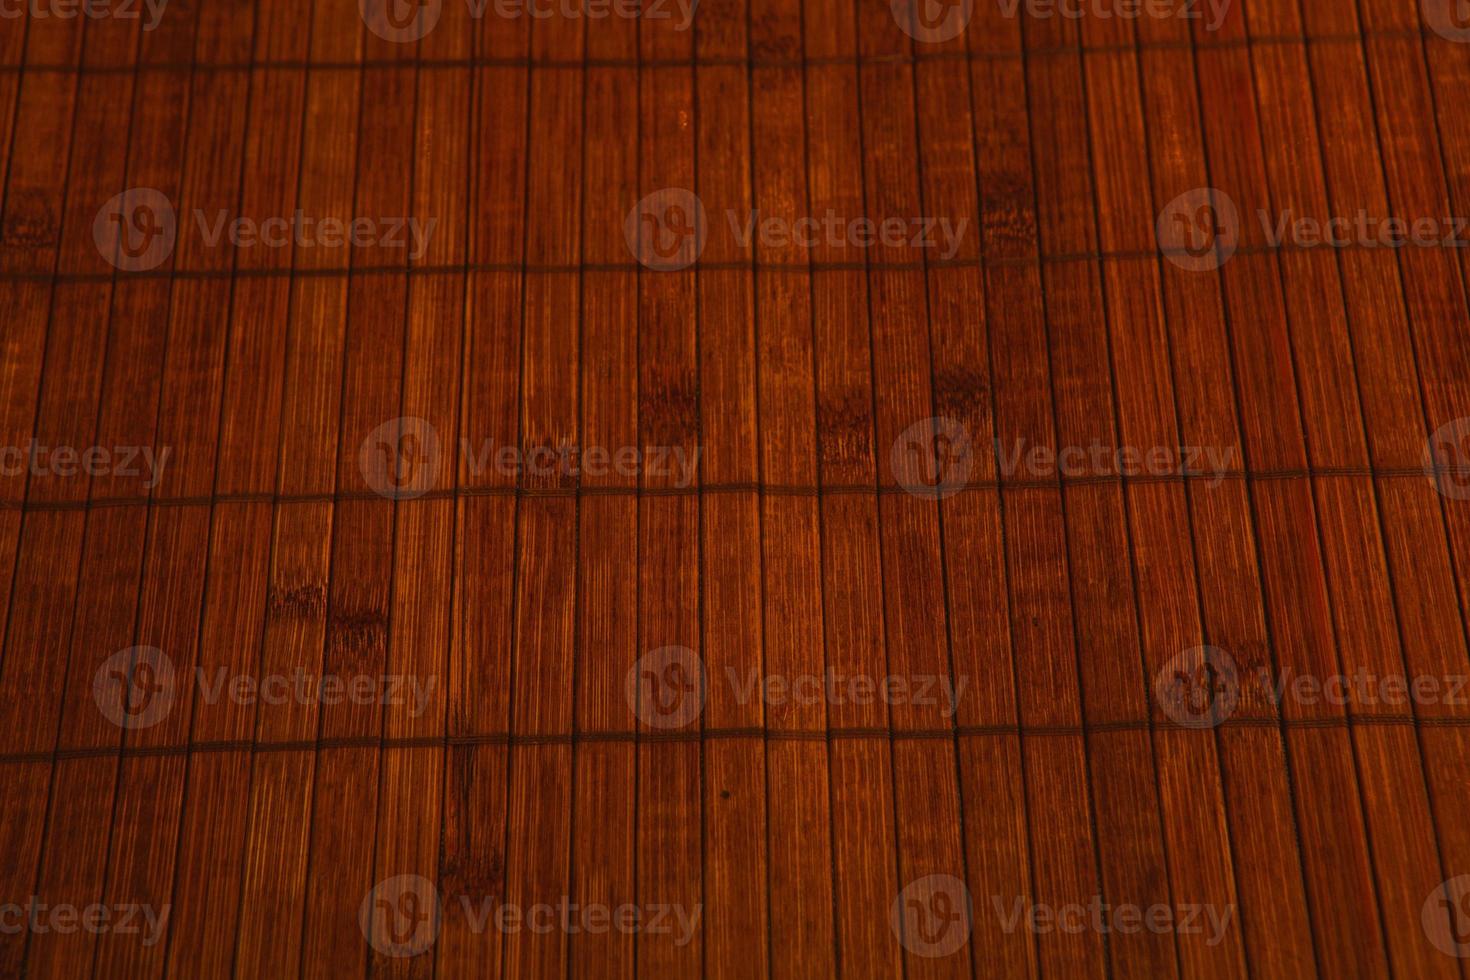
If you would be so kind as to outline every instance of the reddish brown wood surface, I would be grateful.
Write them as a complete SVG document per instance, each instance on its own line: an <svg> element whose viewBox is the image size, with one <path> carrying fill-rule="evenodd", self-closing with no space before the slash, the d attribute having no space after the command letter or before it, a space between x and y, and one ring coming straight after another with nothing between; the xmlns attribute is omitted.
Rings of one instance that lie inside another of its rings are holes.
<svg viewBox="0 0 1470 980"><path fill-rule="evenodd" d="M1470 12L1455 0L703 1L699 5L472 0L173 0L160 8L31 0L0 15L0 977L821 977L1470 977L1470 147ZM1389 248L1370 239L1392 219L1426 238ZM1344 242L1316 243L1298 219L1347 230Z"/></svg>

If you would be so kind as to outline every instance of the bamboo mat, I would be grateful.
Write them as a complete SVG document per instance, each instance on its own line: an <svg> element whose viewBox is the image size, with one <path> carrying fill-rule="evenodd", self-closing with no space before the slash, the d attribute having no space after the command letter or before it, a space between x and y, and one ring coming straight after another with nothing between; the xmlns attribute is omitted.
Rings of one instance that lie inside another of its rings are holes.
<svg viewBox="0 0 1470 980"><path fill-rule="evenodd" d="M690 0L25 0L0 11L0 977L180 977L1470 977L1470 304L1470 8L1454 0Z"/></svg>

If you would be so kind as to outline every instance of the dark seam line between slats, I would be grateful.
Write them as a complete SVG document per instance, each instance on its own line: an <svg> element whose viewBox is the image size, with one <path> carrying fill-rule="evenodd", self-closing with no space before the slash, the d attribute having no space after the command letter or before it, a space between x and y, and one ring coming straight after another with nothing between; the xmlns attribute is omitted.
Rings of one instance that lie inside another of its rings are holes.
<svg viewBox="0 0 1470 980"><path fill-rule="evenodd" d="M555 264L522 266L514 263L389 264L319 267L294 269L282 266L242 268L188 269L164 268L119 274L114 271L45 273L0 270L0 282L108 283L150 279L191 280L346 278L370 275L459 275L490 272L536 275L560 275L595 272L634 273L647 270L634 260L618 263ZM1184 252L1174 249L1147 249L1086 253L1062 253L1008 257L921 258L911 261L816 261L781 263L750 260L713 262L697 261L684 269L665 274L726 271L805 274L839 271L920 271L942 269L1028 268L1036 266L1107 261L1150 261ZM1413 246L1460 251L1470 245L1435 244L1401 247L1354 242L1344 245L1298 245L1292 244L1245 246L1236 249L1231 258L1274 255L1279 253L1398 252ZM40 251L54 247L22 248L0 241L0 250ZM1392 214L1387 217L1408 221L1413 219Z"/></svg>
<svg viewBox="0 0 1470 980"><path fill-rule="evenodd" d="M1148 475L1106 475L1062 478L972 481L946 492L946 498L963 493L1029 490L1053 490L1063 487L1118 484L1126 486L1244 481L1248 483L1341 478L1374 479L1429 479L1431 474L1470 478L1465 468L1436 466L1432 470L1425 468L1325 467L1301 469ZM778 496L812 497L909 494L927 500L936 496L933 491L912 491L894 484L824 484L817 486L777 485L743 482L682 487L583 486L549 487L462 487L429 491L417 496L399 498L399 502L488 497L546 498L569 497L676 497L736 493L751 493ZM171 498L122 497L85 500L0 500L0 511L53 512L152 506L160 508L240 504L297 504L384 500L396 500L369 490L309 493L248 492Z"/></svg>
<svg viewBox="0 0 1470 980"><path fill-rule="evenodd" d="M389 737L377 736L342 737L257 743L249 740L201 741L169 746L106 746L0 753L0 765L97 758L177 756L206 753L255 752L312 752L337 749L396 749L608 743L660 742L695 743L716 740L812 741L831 742L850 740L947 740L983 737L1085 737L1101 733L1167 731L1198 734L1202 737L1229 730L1325 730L1367 728L1457 729L1470 728L1470 716L1415 717L1405 714L1360 714L1278 720L1273 717L1228 719L1213 729L1183 726L1166 719L1093 722L1080 725L967 725L934 729L893 729L878 727L839 727L823 730L792 730L737 727L671 732L649 732L584 730L573 733L493 733L453 736Z"/></svg>
<svg viewBox="0 0 1470 980"><path fill-rule="evenodd" d="M345 61L298 59L276 59L245 63L198 64L201 72L299 71L304 69L341 71L488 68L518 68L580 70L584 68L638 68L638 59L590 58L586 60L484 57L433 59L382 58ZM1029 60L1040 57L1077 55L1078 46L1048 46L1025 50L967 51L927 51L916 54L883 54L797 58L701 57L648 59L641 62L643 68L709 67L735 67L799 69L809 67L949 61ZM1219 50L1288 44L1358 44L1364 40L1435 40L1441 37L1428 27L1417 30L1371 31L1360 34L1282 35L1224 38L1199 45L1201 50ZM188 62L161 61L149 63L82 66L14 63L0 64L0 72L46 72L91 75L130 73L136 68L146 71L186 71L192 67ZM1082 46L1081 54L1131 54L1135 47L1131 44ZM1192 42L1159 40L1138 43L1140 50L1189 50Z"/></svg>

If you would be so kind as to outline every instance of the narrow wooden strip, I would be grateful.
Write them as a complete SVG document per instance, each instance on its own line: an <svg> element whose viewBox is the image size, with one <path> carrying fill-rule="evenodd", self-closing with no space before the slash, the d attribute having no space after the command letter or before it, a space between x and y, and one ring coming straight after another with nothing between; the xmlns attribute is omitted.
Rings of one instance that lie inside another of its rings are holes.
<svg viewBox="0 0 1470 980"><path fill-rule="evenodd" d="M830 757L825 746L781 743L767 746L765 800L770 974L780 977L833 977L837 967ZM815 330L810 273L757 274L755 315L757 323L756 356L761 446L760 473L765 480L801 479L816 483L819 468L817 415ZM823 547L820 503L765 497L762 515L763 631L766 673L785 677L820 676L829 663L824 643ZM793 70L752 71L747 79L751 94L751 165L755 206L763 213L791 220L810 214L805 76ZM801 13L759 1L750 7L750 50L800 53L804 35ZM824 725L832 706L822 699L792 703L766 716L771 728ZM787 254L772 246L761 254Z"/></svg>
<svg viewBox="0 0 1470 980"><path fill-rule="evenodd" d="M885 676L914 690L941 688L940 679L954 683L944 576L944 524L935 497L894 495L879 500L879 533L884 602ZM904 452L913 438L922 446L938 434L924 429L934 425L934 366L929 328L929 292L922 269L907 272L869 270L870 332L875 414L874 434L878 482L915 487L915 455ZM927 750L920 783L908 772L916 763L895 749L893 761L898 890L892 901L903 926L895 931L905 948L906 971L917 976L964 976L973 969L968 946L950 947L948 931L938 948L931 950L907 902L931 875L949 875L948 881L967 881L955 745L933 744ZM864 215L871 221L903 224L902 246L881 239L868 253L876 261L925 258L923 239L906 233L926 218L916 83L911 65L876 65L860 69L858 98L864 165ZM945 695L885 698L887 715L898 725L941 723L954 706ZM890 12L860 8L860 43L865 50L909 50L908 39ZM932 806L953 803L956 820L939 822L934 834L904 833L913 823L904 817L915 805Z"/></svg>
<svg viewBox="0 0 1470 980"><path fill-rule="evenodd" d="M768 761L765 747L710 743L703 748L703 778L705 897L705 975L720 977L766 977L773 961L768 842ZM773 679L765 657L764 505L755 493L703 500L701 512L702 649L709 686L703 717L706 725L738 724L760 726L768 713L765 682ZM699 479L710 480L759 478L763 443L757 383L767 365L757 363L763 327L756 305L752 272L714 271L698 275L698 330L700 439ZM703 255L717 261L738 256L742 248L735 231L756 205L752 184L752 97L746 72L731 67L702 67L695 70L696 185L711 224ZM725 2L699 8L697 54L718 57L745 53L748 45L746 3ZM754 239L743 247L758 251L761 243Z"/></svg>
<svg viewBox="0 0 1470 980"><path fill-rule="evenodd" d="M1178 869L1177 895L1196 895L1218 907L1237 906L1237 933L1212 949L1191 941L1180 946L1186 972L1238 972L1241 957L1263 969L1312 970L1313 955L1290 800L1284 771L1273 763L1266 771L1265 795L1248 808L1230 774L1249 765L1245 740L1220 735L1217 750L1172 736L1158 738L1161 792L1170 811L1189 806L1189 774L1218 766L1221 804L1205 808L1199 832L1171 832L1171 868ZM1156 614L1145 630L1148 672L1153 684L1172 659L1201 641L1227 648L1247 672L1269 665L1259 615L1247 598L1260 592L1252 547L1249 503L1242 487L1223 484L1207 492L1193 490L1178 502L1161 492L1138 493L1140 525L1135 540L1142 570L1152 566L1145 549L1168 549L1166 534L1190 534L1194 541L1189 585L1195 596L1173 594L1176 602L1194 606L1179 632ZM1230 361L1220 279L1163 263L1162 274L1166 334L1178 439L1183 444L1215 447L1220 453L1241 453L1232 372L1220 369ZM1201 184L1207 171L1200 137L1200 113L1193 64L1183 55L1150 52L1140 55L1155 203L1167 204ZM1124 417L1151 437L1175 437L1170 427L1150 424L1147 409L1124 398ZM1257 692L1245 689L1235 716L1274 720L1275 713ZM1259 820L1269 821L1276 852L1258 853ZM1280 738L1257 737L1270 758L1284 761ZM1170 594L1164 574L1145 573L1153 594ZM1114 350L1130 352L1130 362L1148 355L1120 344ZM1144 522L1146 517L1173 518L1166 523ZM1194 883L1186 883L1190 870L1200 871ZM1290 923L1274 930L1270 923Z"/></svg>
<svg viewBox="0 0 1470 980"><path fill-rule="evenodd" d="M645 742L638 749L637 901L693 905L703 902L703 768L698 745ZM690 454L697 444L699 428L696 279L692 271L646 271L639 273L639 444L677 447ZM699 502L676 498L642 498L639 507L639 657L670 646L700 654ZM693 76L689 69L657 68L640 72L639 190L648 193L671 187L691 188L694 179ZM637 972L689 976L702 969L704 950L701 932L679 946L672 935L637 935ZM640 34L642 58L687 49L688 39L656 27ZM640 715L641 728L651 730L674 721L681 728L700 728L698 713L684 711L688 687L672 692L678 700L674 716ZM642 473L642 485L667 485L673 477ZM688 667L689 656L681 650L672 654ZM650 697L651 689L640 684L641 698Z"/></svg>

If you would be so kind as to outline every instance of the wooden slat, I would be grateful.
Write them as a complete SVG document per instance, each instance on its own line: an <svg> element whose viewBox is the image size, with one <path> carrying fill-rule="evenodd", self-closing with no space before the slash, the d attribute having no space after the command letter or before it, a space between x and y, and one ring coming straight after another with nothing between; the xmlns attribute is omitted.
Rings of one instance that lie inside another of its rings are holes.
<svg viewBox="0 0 1470 980"><path fill-rule="evenodd" d="M769 775L767 746L758 739L707 741L702 751L705 976L768 977L772 965L767 802ZM764 501L753 491L705 495L700 502L701 649L709 687L701 720L709 728L759 730L768 716L782 712L763 698L759 684L780 673L766 662L762 539L766 530ZM758 419L759 339L765 326L755 308L753 273L745 269L701 270L697 276L699 440L698 476L703 484L748 485L762 480L764 436ZM752 109L748 74L740 67L719 65L695 69L695 188L710 222L701 260L712 263L749 262L764 251L759 241L739 243L729 219L744 222L755 204L752 186ZM696 54L702 59L743 57L749 47L747 4L724 0L700 7Z"/></svg>
<svg viewBox="0 0 1470 980"><path fill-rule="evenodd" d="M610 467L600 472L582 472L580 486L610 491L605 495L582 496L578 503L577 631L574 674L575 730L588 733L632 733L640 724L626 694L626 678L643 652L639 648L637 576L626 573L629 556L639 557L639 503L632 493L638 487L638 475ZM586 741L572 746L573 790L568 893L578 904L614 908L636 901L636 831L639 752L631 741ZM639 444L637 272L588 270L582 274L577 427L584 452L594 448L610 451ZM638 107L625 93L637 90L636 69L588 65L585 70L582 143L582 261L595 264L626 263L629 259L622 218L638 199ZM602 932L583 931L568 938L568 975L579 977L630 977L635 975L635 936L613 929ZM611 19L585 32L586 58L636 60L636 23Z"/></svg>
<svg viewBox="0 0 1470 980"><path fill-rule="evenodd" d="M766 742L765 804L768 947L770 974L779 977L831 977L836 970L830 747L817 741L776 739ZM806 248L761 243L756 260L784 266L782 270L756 268L754 309L757 417L760 431L758 471L763 483L815 487L818 483L816 361L812 274L799 268L808 256ZM824 644L823 541L820 503L814 498L765 496L761 512L762 628L765 673L789 678L821 676L831 661ZM761 214L793 221L811 213L807 176L806 79L796 68L753 69L749 75L752 202ZM804 42L801 12L773 3L753 2L750 7L749 51L754 56L800 60ZM830 723L831 709L824 699L770 707L766 714L767 732L824 730Z"/></svg>
<svg viewBox="0 0 1470 980"><path fill-rule="evenodd" d="M836 958L840 971L891 975L901 970L903 951L889 921L888 911L899 892L892 747L882 739L838 739L831 743L829 766ZM824 270L813 272L812 293L821 486L875 486L880 458L874 434L873 377L867 276L862 271ZM823 495L821 502L823 623L827 668L840 676L882 677L887 675L883 617L883 580L878 537L878 502L874 494ZM857 103L858 71L851 63L813 63L807 67L806 115L809 211L812 215L865 216L861 120ZM842 5L823 2L806 5L805 55L809 59L852 57L856 50L856 25ZM881 702L831 704L828 725L834 729L886 729L889 720ZM863 253L846 242L822 242L809 256L816 262L863 262Z"/></svg>
<svg viewBox="0 0 1470 980"><path fill-rule="evenodd" d="M704 828L702 747L697 742L644 740L638 745L635 901L642 907L652 903L703 905L706 894L703 863ZM647 269L638 272L638 350L639 404L637 445L677 447L689 455L697 447L700 433L699 394L697 275L693 269L666 271ZM638 656L669 647L680 647L701 656L700 501L692 496L647 495L639 498ZM638 197L669 188L695 189L696 111L693 69L665 62L691 56L693 38L653 22L639 24L639 59L657 64L639 68ZM703 928L687 943L677 946L673 934L639 934L635 941L636 971L676 977L698 975L705 960ZM654 721L646 710L639 719L642 734L664 731L657 722L680 721L673 730L700 731L702 719L681 709L691 692L681 690L673 718ZM668 487L674 477L641 472L640 488Z"/></svg>
<svg viewBox="0 0 1470 980"><path fill-rule="evenodd" d="M576 499L568 495L520 499L517 517L509 727L517 736L569 735L573 718L577 579L564 571L578 562ZM527 272L524 283L521 336L520 430L516 441L522 462L519 487L541 489L575 488L577 478L546 462L580 443L578 379L581 284L577 274ZM582 184L582 159L563 150L582 144L583 82L581 70L557 67L532 71L530 78L526 210L526 262L529 267L576 266L581 250L581 210L577 205ZM515 745L510 756L505 848L505 902L526 910L540 903L556 906L569 891L572 799L570 744ZM568 928L554 923L549 930L522 927L505 935L501 975L558 975L566 973ZM585 25L581 19L556 17L533 25L530 48L534 58L576 61L581 57Z"/></svg>

